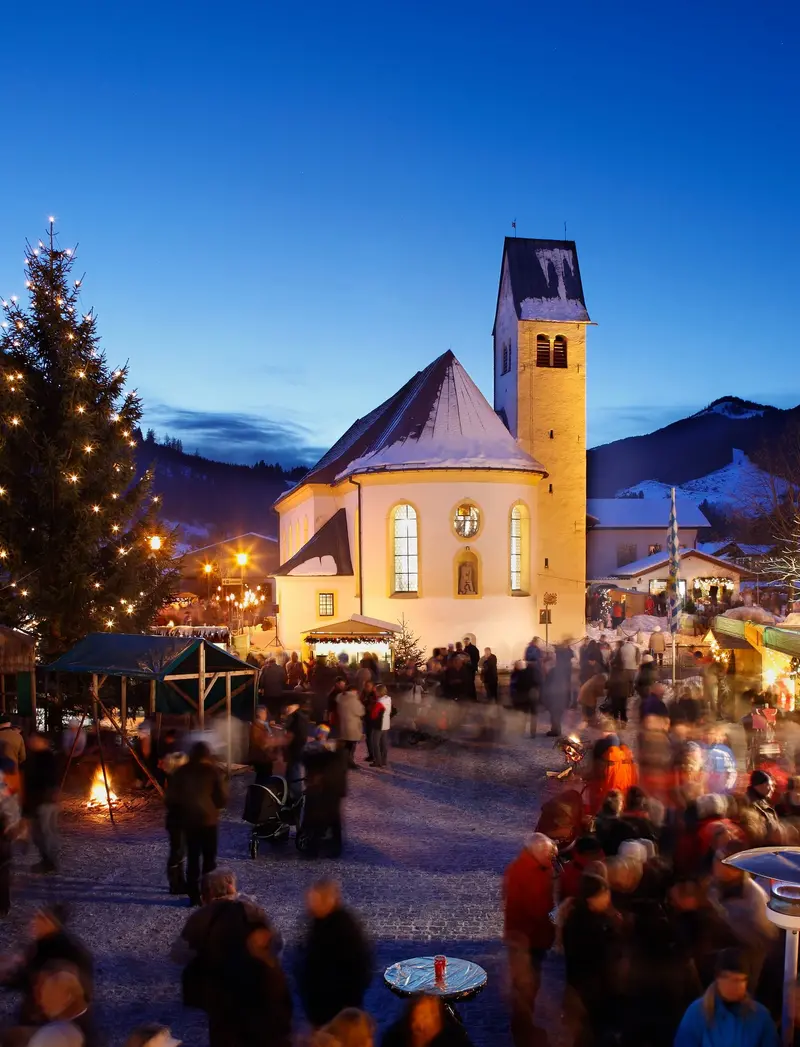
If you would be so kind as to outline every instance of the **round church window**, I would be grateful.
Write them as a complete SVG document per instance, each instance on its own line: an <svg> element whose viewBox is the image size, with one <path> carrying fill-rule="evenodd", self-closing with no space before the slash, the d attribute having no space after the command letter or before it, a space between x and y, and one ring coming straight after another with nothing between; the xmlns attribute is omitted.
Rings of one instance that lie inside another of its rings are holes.
<svg viewBox="0 0 800 1047"><path fill-rule="evenodd" d="M480 521L480 513L476 506L468 503L465 503L458 506L455 512L454 521L454 528L457 535L464 539L472 538L476 535L479 529Z"/></svg>

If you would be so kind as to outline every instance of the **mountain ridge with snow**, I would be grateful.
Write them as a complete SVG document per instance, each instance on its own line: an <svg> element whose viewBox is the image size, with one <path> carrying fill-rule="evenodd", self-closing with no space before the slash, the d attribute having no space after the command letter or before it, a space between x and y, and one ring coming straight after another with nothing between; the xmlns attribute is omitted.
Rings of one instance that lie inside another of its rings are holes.
<svg viewBox="0 0 800 1047"><path fill-rule="evenodd" d="M754 478L756 468L770 472L770 450L785 440L787 432L800 429L800 407L782 409L732 396L722 396L700 411L644 435L625 438L592 448L587 453L587 485L589 497L614 497L621 493L637 495L642 488L655 496L664 487L688 487L686 492L717 499L723 504L729 503L737 483L734 451L741 453L740 468Z"/></svg>

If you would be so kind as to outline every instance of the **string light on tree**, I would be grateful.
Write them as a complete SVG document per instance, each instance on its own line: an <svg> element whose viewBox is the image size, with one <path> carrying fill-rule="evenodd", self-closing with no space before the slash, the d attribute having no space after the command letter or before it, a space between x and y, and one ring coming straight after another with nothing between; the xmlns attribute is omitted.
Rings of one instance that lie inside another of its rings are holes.
<svg viewBox="0 0 800 1047"><path fill-rule="evenodd" d="M95 314L81 301L83 277L75 278L73 249L60 249L52 216L48 233L36 248L26 250L24 280L29 304L3 299L0 353L5 381L0 373L0 428L4 441L4 484L14 499L0 489L0 523L4 572L26 586L27 599L21 600L21 588L0 587L0 614L4 623L33 630L43 659L55 657L93 629L113 629L118 619L112 607L123 607L126 631L145 631L176 586L178 574L170 554L169 530L158 520L149 478L135 478L135 451L142 408L137 394L125 388L126 369L110 367L100 345ZM103 439L105 419L126 432L120 443ZM110 499L115 502L113 528L96 523ZM53 489L60 484L75 494L53 502ZM76 453L82 464L91 456L91 469L77 470ZM149 536L161 538L161 549L150 549ZM135 603L131 600L133 584L142 594ZM113 570L109 571L108 557L115 553ZM115 547L124 534L122 549Z"/></svg>

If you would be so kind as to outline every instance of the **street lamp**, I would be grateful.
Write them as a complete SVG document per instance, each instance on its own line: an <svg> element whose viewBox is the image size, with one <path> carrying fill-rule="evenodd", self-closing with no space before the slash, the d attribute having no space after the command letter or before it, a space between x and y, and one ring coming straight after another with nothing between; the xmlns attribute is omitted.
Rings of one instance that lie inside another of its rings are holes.
<svg viewBox="0 0 800 1047"><path fill-rule="evenodd" d="M154 535L149 538L149 545L150 549L154 552L159 551L162 547L163 542L161 536Z"/></svg>
<svg viewBox="0 0 800 1047"><path fill-rule="evenodd" d="M245 568L248 562L248 554L244 552L236 553L236 561L240 568L241 591L240 604L240 630L243 631L244 627L244 574Z"/></svg>
<svg viewBox="0 0 800 1047"><path fill-rule="evenodd" d="M207 579L207 601L210 602L210 594L211 576L213 569L213 565L210 563L204 563L203 570Z"/></svg>
<svg viewBox="0 0 800 1047"><path fill-rule="evenodd" d="M778 927L785 930L784 979L782 1021L782 1039L785 1047L789 1047L793 1043L795 1008L795 986L797 974L800 921L800 846L777 846L746 849L724 859L724 863L771 881L769 898L766 911L767 918Z"/></svg>

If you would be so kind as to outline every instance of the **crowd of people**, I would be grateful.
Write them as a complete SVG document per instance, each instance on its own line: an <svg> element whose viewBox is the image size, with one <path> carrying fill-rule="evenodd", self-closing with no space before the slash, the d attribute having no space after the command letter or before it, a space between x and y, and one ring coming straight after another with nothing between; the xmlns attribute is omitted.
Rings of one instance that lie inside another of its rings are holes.
<svg viewBox="0 0 800 1047"><path fill-rule="evenodd" d="M776 1023L781 1015L783 949L780 931L767 917L767 888L728 860L749 847L800 843L800 778L794 778L795 740L791 721L769 733L769 695L752 695L753 712L741 726L724 722L700 690L683 690L667 705L655 685L640 686L638 668L623 690L634 697L635 725L603 714L583 699L583 736L567 740L582 759L576 784L544 804L536 832L507 870L504 883L505 926L512 985L512 1025L516 1047L538 1044L534 1007L546 955L561 956L566 984L565 1012L577 1045L648 1047L724 1047L735 1044L762 1047L777 1045ZM588 664L579 696L596 676L598 650L586 643L582 656ZM745 735L738 765L730 736Z"/></svg>
<svg viewBox="0 0 800 1047"><path fill-rule="evenodd" d="M296 1014L286 970L282 937L263 909L253 900L239 894L234 873L221 868L204 875L201 905L190 914L170 951L184 1006L206 1014L209 1047L373 1047L377 1045L376 1022L363 1010L364 997L374 977L374 949L357 916L343 902L338 883L327 879L315 882L306 893L307 922L292 963L302 1014ZM0 1034L2 1047L100 1047L107 1040L98 1020L94 960L88 947L70 930L68 908L56 903L36 911L23 949L0 962L0 987L18 994L19 1000L14 1019ZM399 1020L385 1031L379 1042L385 1047L469 1047L469 1038L436 996L414 997ZM148 1021L134 1029L125 1041L125 1047L180 1047L168 1026ZM299 1025L307 1031L296 1034Z"/></svg>
<svg viewBox="0 0 800 1047"><path fill-rule="evenodd" d="M791 720L770 707L770 695L749 694L750 713L737 725L726 721L713 660L698 650L693 684L668 695L660 680L658 633L644 649L632 639L550 647L534 637L511 676L511 702L529 716L528 731L535 736L540 709L549 713L548 731L577 769L560 793L544 803L536 830L504 874L502 900L509 974L511 1029L515 1047L540 1047L543 1033L537 1024L537 1002L544 965L563 964L565 1029L577 1047L726 1047L774 1047L782 993L781 935L767 917L765 887L728 860L749 846L800 843L800 786ZM207 1014L210 1047L291 1047L371 1047L377 1027L362 1007L374 974L374 955L366 933L332 880L317 881L306 895L307 924L301 945L285 953L279 931L256 901L239 895L233 872L217 868L218 828L229 799L227 777L207 743L166 730L155 753L145 730L141 753L165 791L169 891L188 896L192 910L170 954L181 972L182 1003ZM278 731L266 704L259 707L251 728L249 757L258 783L279 772L304 791L309 825L334 830L332 855L341 850L341 807L349 768L360 766L358 744L365 741L364 763L385 767L395 704L377 661L367 656L354 667L288 658L284 664L266 662L261 675L262 696L280 682L283 727ZM94 967L90 953L69 931L67 909L55 905L37 913L26 949L0 966L0 982L22 994L15 1025L0 1035L0 1044L40 1047L92 1047L102 1041L95 1014ZM0 908L8 912L13 841L24 836L39 849L38 874L58 870L57 800L60 762L43 735L22 736L5 718L0 725ZM497 700L497 659L469 639L435 651L418 676L421 687L452 700ZM380 1039L388 1047L466 1047L470 1039L437 998L422 995ZM147 1024L131 1033L129 1047L173 1047L177 1042L167 1027Z"/></svg>

